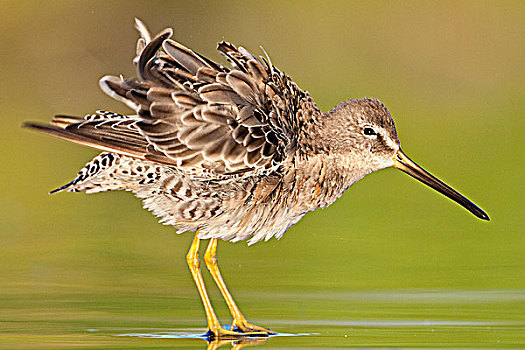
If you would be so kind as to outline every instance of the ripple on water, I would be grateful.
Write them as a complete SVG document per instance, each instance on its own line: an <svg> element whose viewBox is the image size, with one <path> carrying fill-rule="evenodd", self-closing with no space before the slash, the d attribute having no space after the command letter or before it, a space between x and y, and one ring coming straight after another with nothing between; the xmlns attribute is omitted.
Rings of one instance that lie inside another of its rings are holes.
<svg viewBox="0 0 525 350"><path fill-rule="evenodd" d="M129 333L119 334L116 336L125 337L152 338L157 339L206 339L209 337L202 331L192 330L190 331L163 331L155 332L133 333ZM280 337L295 337L300 336L319 335L319 333L275 333L263 338ZM262 338L260 337L245 337L248 338ZM227 329L230 327L223 327Z"/></svg>

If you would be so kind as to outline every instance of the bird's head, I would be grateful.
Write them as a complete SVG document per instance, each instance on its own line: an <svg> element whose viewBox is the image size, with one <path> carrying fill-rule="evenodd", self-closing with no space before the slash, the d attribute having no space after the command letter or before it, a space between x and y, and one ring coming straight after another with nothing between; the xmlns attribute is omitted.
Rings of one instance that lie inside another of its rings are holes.
<svg viewBox="0 0 525 350"><path fill-rule="evenodd" d="M377 98L364 98L346 101L341 103L325 115L323 128L326 132L323 142L330 152L336 154L347 162L351 171L361 171L363 175L369 172L392 166L403 171L413 177L460 204L476 216L485 220L489 219L488 215L478 207L456 191L436 178L412 161L401 149L394 122L388 110Z"/></svg>
<svg viewBox="0 0 525 350"><path fill-rule="evenodd" d="M395 154L401 149L394 122L387 109L379 100L372 98L350 100L341 103L327 114L326 123L324 127L328 132L327 145L331 151L345 157L352 163L361 165L368 172L377 170L394 165Z"/></svg>

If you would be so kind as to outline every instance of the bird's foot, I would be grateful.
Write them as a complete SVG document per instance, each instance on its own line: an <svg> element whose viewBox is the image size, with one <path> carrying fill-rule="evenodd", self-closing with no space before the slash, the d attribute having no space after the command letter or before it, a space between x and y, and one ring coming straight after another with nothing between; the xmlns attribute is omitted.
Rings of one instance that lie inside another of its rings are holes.
<svg viewBox="0 0 525 350"><path fill-rule="evenodd" d="M231 329L241 332L241 334L246 333L246 334L250 334L254 333L259 335L257 336L267 336L271 335L276 334L276 333L267 328L266 328L251 324L244 319L245 320L234 320L232 324Z"/></svg>
<svg viewBox="0 0 525 350"><path fill-rule="evenodd" d="M209 340L224 339L234 339L239 337L241 335L237 332L233 331L223 328L220 326L216 327L209 327L205 335Z"/></svg>
<svg viewBox="0 0 525 350"><path fill-rule="evenodd" d="M242 330L236 326L232 325L231 330L221 327L217 327L209 328L205 335L208 339L213 340L217 339L226 340L233 340L238 339L244 337L267 337L269 333L268 332L269 330L259 327L260 328L265 330L265 332L255 330L251 330L247 328L244 330Z"/></svg>

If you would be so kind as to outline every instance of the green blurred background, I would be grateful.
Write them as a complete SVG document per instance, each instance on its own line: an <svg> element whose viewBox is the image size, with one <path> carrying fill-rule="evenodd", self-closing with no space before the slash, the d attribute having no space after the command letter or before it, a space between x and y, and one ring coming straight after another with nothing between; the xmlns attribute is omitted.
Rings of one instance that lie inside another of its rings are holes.
<svg viewBox="0 0 525 350"><path fill-rule="evenodd" d="M486 223L397 170L387 169L366 177L329 208L309 214L281 238L249 247L244 243L219 243L219 256L223 275L249 319L279 331L320 333L309 337L273 338L262 347L407 347L518 346L525 343L525 241L523 217L525 74L525 2L439 1L286 2L122 1L5 1L0 2L2 153L0 211L0 348L202 348L205 344L196 340L160 340L112 336L139 331L202 330L205 326L204 313L184 259L192 234L176 235L173 228L160 225L131 194L118 192L94 195L61 193L48 197L47 192L70 180L97 151L19 129L23 120L48 121L55 113L82 115L101 109L129 114L128 108L104 95L98 88L98 79L107 74L133 76L136 35L132 18L139 17L155 32L171 26L178 41L215 60L224 62L214 45L224 39L260 54L262 45L274 63L312 94L324 112L344 99L367 96L379 97L393 114L404 150L410 157L485 209L493 220ZM207 275L205 279L222 322L230 322L225 306Z"/></svg>

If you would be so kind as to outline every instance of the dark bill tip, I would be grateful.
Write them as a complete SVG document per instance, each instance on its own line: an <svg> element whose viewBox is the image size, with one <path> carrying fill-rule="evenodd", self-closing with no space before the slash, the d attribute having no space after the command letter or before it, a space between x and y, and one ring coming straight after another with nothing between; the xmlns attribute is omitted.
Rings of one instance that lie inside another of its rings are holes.
<svg viewBox="0 0 525 350"><path fill-rule="evenodd" d="M399 149L394 158L394 167L403 171L418 180L432 188L461 205L477 217L483 220L490 220L489 216L480 208L456 191L426 171L414 162Z"/></svg>

